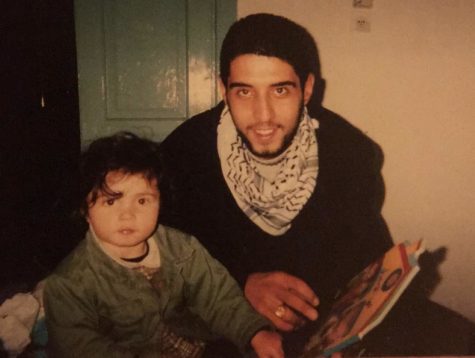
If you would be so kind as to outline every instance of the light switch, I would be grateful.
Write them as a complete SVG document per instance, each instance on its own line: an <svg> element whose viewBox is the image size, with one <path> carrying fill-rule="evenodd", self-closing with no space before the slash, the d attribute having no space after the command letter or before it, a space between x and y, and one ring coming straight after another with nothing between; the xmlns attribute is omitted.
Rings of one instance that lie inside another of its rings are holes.
<svg viewBox="0 0 475 358"><path fill-rule="evenodd" d="M353 0L353 7L358 8L372 8L373 4L373 0Z"/></svg>

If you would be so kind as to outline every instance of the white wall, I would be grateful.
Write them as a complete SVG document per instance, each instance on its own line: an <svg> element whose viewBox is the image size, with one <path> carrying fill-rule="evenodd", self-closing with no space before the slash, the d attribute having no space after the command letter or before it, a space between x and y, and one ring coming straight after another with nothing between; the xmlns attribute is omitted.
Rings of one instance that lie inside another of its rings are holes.
<svg viewBox="0 0 475 358"><path fill-rule="evenodd" d="M475 306L472 295L475 283L475 245L471 244L475 237L475 191L475 103L475 0L374 0L372 9L354 9L351 0L238 0L238 17L257 12L270 12L288 17L303 25L315 36L321 57L323 77L328 81L323 105L341 115L366 133L382 147L385 155L383 174L387 190L383 213L395 242L424 238L430 251L447 246L447 257L440 267L442 281L431 298L461 313L475 322ZM362 16L369 20L370 32L355 31L355 20Z"/></svg>

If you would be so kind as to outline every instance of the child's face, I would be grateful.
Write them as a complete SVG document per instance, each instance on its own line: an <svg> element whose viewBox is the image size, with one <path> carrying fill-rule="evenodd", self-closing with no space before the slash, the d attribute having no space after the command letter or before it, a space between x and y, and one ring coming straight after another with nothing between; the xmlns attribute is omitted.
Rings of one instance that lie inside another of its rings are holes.
<svg viewBox="0 0 475 358"><path fill-rule="evenodd" d="M99 239L114 252L122 257L140 256L145 241L155 231L159 212L159 193L156 179L149 181L141 174L125 174L120 171L112 171L106 175L106 185L115 193L120 193L121 197L113 198L100 191L95 203L89 207L87 219Z"/></svg>

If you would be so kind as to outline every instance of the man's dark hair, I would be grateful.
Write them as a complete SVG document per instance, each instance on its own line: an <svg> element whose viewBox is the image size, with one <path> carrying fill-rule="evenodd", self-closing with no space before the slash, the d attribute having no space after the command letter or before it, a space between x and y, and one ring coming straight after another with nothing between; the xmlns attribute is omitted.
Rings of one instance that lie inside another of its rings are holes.
<svg viewBox="0 0 475 358"><path fill-rule="evenodd" d="M121 171L126 174L143 174L147 180L151 181L155 178L159 184L161 177L161 167L159 153L158 149L159 145L153 141L141 138L130 132L120 132L111 136L100 138L92 142L86 150L81 154L80 171L81 176L80 189L80 210L82 215L86 215L89 207L88 201L95 203L100 192L106 193L112 197L117 194L107 187L106 180L106 175L112 171ZM87 199L91 192L91 198Z"/></svg>
<svg viewBox="0 0 475 358"><path fill-rule="evenodd" d="M230 71L230 64L237 56L245 54L253 54L272 57L276 57L286 62L292 66L299 78L302 88L310 72L314 74L317 81L320 79L320 66L317 47L313 38L305 28L284 17L263 13L249 15L235 22L230 28L223 41L220 57L220 78L226 86Z"/></svg>

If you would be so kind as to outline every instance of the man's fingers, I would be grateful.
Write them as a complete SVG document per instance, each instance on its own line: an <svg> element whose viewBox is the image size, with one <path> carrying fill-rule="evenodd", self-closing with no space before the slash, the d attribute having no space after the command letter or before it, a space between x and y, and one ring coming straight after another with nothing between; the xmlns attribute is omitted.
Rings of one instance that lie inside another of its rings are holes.
<svg viewBox="0 0 475 358"><path fill-rule="evenodd" d="M309 286L303 281L298 278L283 272L272 272L270 273L256 273L249 276L244 289L245 294L252 306L262 315L268 318L279 330L286 331L290 331L299 327L305 323L304 317L313 320L317 318L318 314L314 306L318 305L318 300L316 296Z"/></svg>
<svg viewBox="0 0 475 358"><path fill-rule="evenodd" d="M318 316L318 313L314 306L310 304L305 300L294 290L287 291L281 292L281 300L291 309L299 313L304 316L310 320L316 320Z"/></svg>
<svg viewBox="0 0 475 358"><path fill-rule="evenodd" d="M295 291L295 294L299 295L301 298L313 306L317 306L319 304L319 300L311 288L302 280L294 276L281 272L282 278L281 278L284 282L286 288L291 291Z"/></svg>
<svg viewBox="0 0 475 358"><path fill-rule="evenodd" d="M300 327L305 324L305 321L303 317L299 315L291 308L287 305L286 304L282 304L277 307L277 308L274 313L274 314L278 319L277 321L280 323L285 322L285 323L290 325L293 329Z"/></svg>
<svg viewBox="0 0 475 358"><path fill-rule="evenodd" d="M282 331L287 332L291 331L295 329L295 325L288 322L276 316L271 313L271 314L265 316L273 323L273 324L278 330Z"/></svg>
<svg viewBox="0 0 475 358"><path fill-rule="evenodd" d="M318 305L319 301L317 297L310 287L302 280L294 276L292 276L282 272L277 272L275 278L277 282L281 283L280 289L277 293L279 300L298 313L311 320L317 319L318 313L314 306ZM294 322L298 323L298 316L294 314L291 314L288 322Z"/></svg>
<svg viewBox="0 0 475 358"><path fill-rule="evenodd" d="M281 295L275 294L268 302L263 312L259 312L262 314L272 321L272 322L279 330L286 331L290 331L304 324L304 319L300 316L299 316L288 306L281 300L276 298Z"/></svg>

